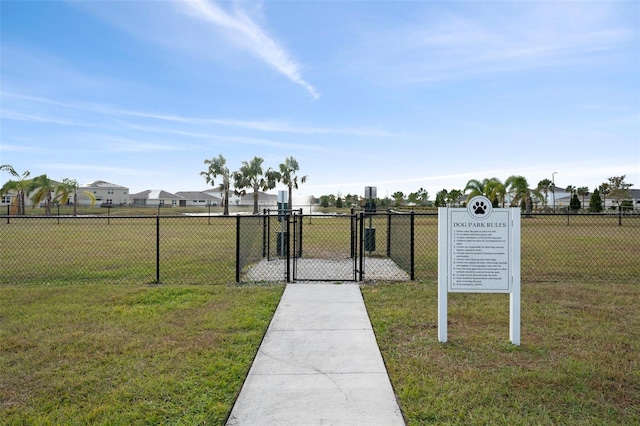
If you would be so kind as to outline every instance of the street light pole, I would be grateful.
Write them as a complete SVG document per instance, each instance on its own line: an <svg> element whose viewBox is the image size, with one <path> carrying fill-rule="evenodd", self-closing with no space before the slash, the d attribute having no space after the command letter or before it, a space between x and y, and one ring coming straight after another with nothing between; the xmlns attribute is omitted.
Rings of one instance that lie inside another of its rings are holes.
<svg viewBox="0 0 640 426"><path fill-rule="evenodd" d="M553 211L555 214L556 210L556 206L555 187L555 183L554 176L559 172L553 172L552 175L552 184L553 202Z"/></svg>

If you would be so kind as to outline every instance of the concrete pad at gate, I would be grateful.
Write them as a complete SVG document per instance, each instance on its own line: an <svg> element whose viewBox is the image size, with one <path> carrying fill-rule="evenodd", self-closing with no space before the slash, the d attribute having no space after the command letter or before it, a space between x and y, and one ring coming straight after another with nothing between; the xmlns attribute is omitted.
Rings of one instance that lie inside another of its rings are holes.
<svg viewBox="0 0 640 426"><path fill-rule="evenodd" d="M289 284L285 291L226 425L405 425L387 374L364 304L359 286L355 284Z"/></svg>

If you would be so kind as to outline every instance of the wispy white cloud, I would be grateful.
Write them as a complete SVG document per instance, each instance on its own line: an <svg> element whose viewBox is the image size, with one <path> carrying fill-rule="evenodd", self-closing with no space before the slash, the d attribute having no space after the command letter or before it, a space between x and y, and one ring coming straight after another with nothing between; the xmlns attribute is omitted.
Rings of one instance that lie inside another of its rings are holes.
<svg viewBox="0 0 640 426"><path fill-rule="evenodd" d="M303 87L311 94L314 99L318 99L320 95L314 87L303 78L300 65L285 48L276 41L265 29L261 27L248 15L239 2L235 2L233 11L226 11L216 2L205 0L181 0L188 15L204 20L213 24L224 32L230 34L233 39L238 40L240 44L293 82Z"/></svg>
<svg viewBox="0 0 640 426"><path fill-rule="evenodd" d="M43 148L30 144L24 144L18 145L10 143L3 142L0 143L0 152L18 152L25 153L36 152L41 153Z"/></svg>
<svg viewBox="0 0 640 426"><path fill-rule="evenodd" d="M1 92L2 97L19 99L37 103L91 113L95 113L115 117L150 119L163 122L202 126L217 126L234 127L267 132L301 134L336 134L384 138L397 135L382 129L361 127L338 128L309 126L301 126L281 121L269 120L247 120L193 117L114 108L107 105L64 102L42 97L26 95L8 92ZM5 110L1 113L3 118L24 121L36 121L67 125L88 126L88 122L56 118L55 115L47 116L42 114L38 115L27 114L16 111Z"/></svg>
<svg viewBox="0 0 640 426"><path fill-rule="evenodd" d="M584 5L580 2L571 2L560 7L554 3L519 4L511 10L509 2L504 5L511 12L504 15L496 14L489 19L481 14L468 3L469 9L461 8L457 14L432 11L427 14L416 14L412 23L398 28L368 28L360 31L359 41L344 52L345 60L357 71L367 70L367 74L388 82L413 83L460 79L481 75L566 66L599 66L605 54L614 53L638 37L637 31L626 23L608 16L608 5Z"/></svg>
<svg viewBox="0 0 640 426"><path fill-rule="evenodd" d="M64 125L81 125L79 123L64 119L60 119L52 116L45 116L33 114L29 114L3 109L0 115L3 119L12 120L33 122L38 123L42 123Z"/></svg>

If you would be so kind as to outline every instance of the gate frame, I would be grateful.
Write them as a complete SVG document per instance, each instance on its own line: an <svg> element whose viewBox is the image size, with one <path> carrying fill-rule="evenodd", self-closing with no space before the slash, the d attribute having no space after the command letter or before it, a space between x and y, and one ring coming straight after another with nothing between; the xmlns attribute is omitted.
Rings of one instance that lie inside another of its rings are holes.
<svg viewBox="0 0 640 426"><path fill-rule="evenodd" d="M304 215L303 209L272 210L264 208L263 213L262 257L271 260L271 217L282 217L282 232L286 234L285 243L286 256L277 256L285 260L284 280L288 283L298 281L297 270L297 259L302 257L303 233L303 224L305 216L311 218L313 214ZM347 216L350 222L350 256L353 261L352 268L353 273L352 278L340 278L339 281L363 282L365 273L365 219L372 215L378 215L378 213L373 214L362 211L357 212L352 207L351 214ZM406 271L410 276L410 280L414 281L415 257L414 246L415 242L414 227L414 212L410 212L410 271ZM240 217L238 216L236 222L236 282L240 282L240 276L241 272L239 267L240 249ZM399 214L387 209L385 213L388 217L393 214ZM389 240L387 241L387 254L390 258ZM321 279L305 279L305 281L326 281ZM290 231L293 222L293 235ZM291 238L294 238L292 247Z"/></svg>

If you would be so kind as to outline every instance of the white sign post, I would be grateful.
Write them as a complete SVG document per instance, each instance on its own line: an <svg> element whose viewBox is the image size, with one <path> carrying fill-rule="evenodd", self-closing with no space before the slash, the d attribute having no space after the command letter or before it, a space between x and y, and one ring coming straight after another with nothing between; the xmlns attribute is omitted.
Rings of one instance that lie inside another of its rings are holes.
<svg viewBox="0 0 640 426"><path fill-rule="evenodd" d="M439 208L438 213L438 338L440 342L447 342L447 309L449 292L493 293L510 293L510 340L515 345L520 345L520 210L516 208L493 208L489 199L483 196L476 196L469 201L466 208Z"/></svg>

